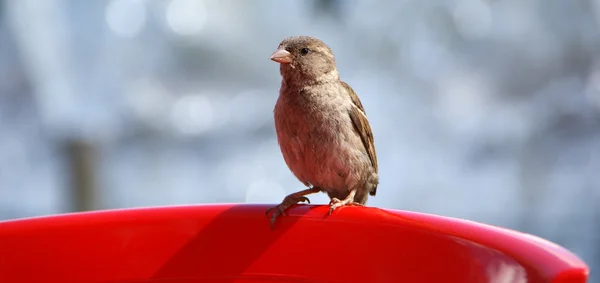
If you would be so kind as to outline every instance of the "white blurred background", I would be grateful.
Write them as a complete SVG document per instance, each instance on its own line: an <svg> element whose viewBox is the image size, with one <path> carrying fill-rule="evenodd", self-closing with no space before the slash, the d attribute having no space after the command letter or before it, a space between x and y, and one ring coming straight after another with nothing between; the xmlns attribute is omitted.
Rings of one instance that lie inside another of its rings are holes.
<svg viewBox="0 0 600 283"><path fill-rule="evenodd" d="M280 79L278 65L268 59L281 40L292 35L314 35L325 41L334 50L342 79L350 83L361 98L373 127L380 166L381 183L377 196L370 199L368 205L438 214L489 223L535 234L567 247L587 262L592 269L591 282L600 281L594 271L600 264L600 0L433 0L359 1L321 0L302 1L164 0L0 0L0 220L95 209L224 202L279 203L285 195L303 188L286 167L276 142L272 110L278 94ZM326 195L311 196L312 203L327 203Z"/></svg>

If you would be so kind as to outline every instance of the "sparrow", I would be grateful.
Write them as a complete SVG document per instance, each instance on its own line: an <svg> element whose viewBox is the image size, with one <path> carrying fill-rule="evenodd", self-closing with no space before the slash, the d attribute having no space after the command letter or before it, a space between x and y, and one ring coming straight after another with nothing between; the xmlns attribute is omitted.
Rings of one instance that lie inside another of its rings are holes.
<svg viewBox="0 0 600 283"><path fill-rule="evenodd" d="M281 84L279 95L274 108L274 121L278 143L286 164L295 177L308 188L288 195L280 204L267 210L266 214L274 210L270 222L272 230L276 219L280 215L286 215L285 211L292 205L302 202L310 203L307 195L319 192L325 192L330 199L328 216L337 208L348 205L364 206L369 196L375 196L379 182L378 167L373 134L363 106L358 96L348 84L340 79L332 50L322 40L309 36L293 36L283 40L269 59L280 64Z"/></svg>

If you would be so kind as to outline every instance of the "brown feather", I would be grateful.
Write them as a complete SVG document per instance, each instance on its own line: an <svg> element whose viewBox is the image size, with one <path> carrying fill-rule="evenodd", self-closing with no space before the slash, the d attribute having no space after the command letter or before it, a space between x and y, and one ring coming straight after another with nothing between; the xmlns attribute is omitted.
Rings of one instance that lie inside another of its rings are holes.
<svg viewBox="0 0 600 283"><path fill-rule="evenodd" d="M351 97L351 98L355 106L349 113L350 117L353 122L354 127L356 131L360 136L366 151L368 154L372 165L376 173L378 173L378 165L376 153L374 143L374 139L371 127L367 120L366 113L362 104L358 96L348 84L342 81L341 82L347 92ZM375 196L377 187L376 186L369 194Z"/></svg>

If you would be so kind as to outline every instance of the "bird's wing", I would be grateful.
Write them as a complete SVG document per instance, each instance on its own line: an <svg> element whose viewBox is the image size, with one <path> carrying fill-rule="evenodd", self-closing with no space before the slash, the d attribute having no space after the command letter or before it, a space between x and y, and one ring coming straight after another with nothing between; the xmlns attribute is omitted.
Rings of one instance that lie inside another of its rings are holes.
<svg viewBox="0 0 600 283"><path fill-rule="evenodd" d="M376 153L374 144L374 140L372 130L368 122L365 110L358 96L348 84L342 81L342 84L350 96L355 107L353 107L349 112L350 117L353 123L354 128L360 136L364 146L368 154L375 172L378 173L378 165Z"/></svg>

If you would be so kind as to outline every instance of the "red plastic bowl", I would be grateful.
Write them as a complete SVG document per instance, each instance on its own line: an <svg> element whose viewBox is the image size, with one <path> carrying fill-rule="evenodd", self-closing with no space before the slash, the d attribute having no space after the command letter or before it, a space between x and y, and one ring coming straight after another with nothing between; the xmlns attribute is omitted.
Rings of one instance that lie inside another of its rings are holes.
<svg viewBox="0 0 600 283"><path fill-rule="evenodd" d="M46 282L112 283L123 282L349 282L504 282L587 282L588 266L574 255L560 246L533 236L509 230L462 220L410 212L364 207L343 207L327 218L327 206L299 205L277 220L274 231L270 229L265 212L267 205L223 204L192 206L131 209L89 212L0 222L0 283Z"/></svg>

